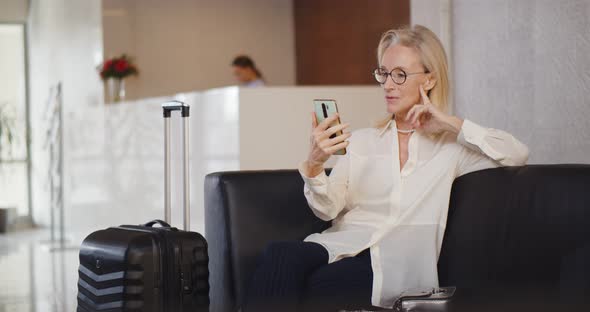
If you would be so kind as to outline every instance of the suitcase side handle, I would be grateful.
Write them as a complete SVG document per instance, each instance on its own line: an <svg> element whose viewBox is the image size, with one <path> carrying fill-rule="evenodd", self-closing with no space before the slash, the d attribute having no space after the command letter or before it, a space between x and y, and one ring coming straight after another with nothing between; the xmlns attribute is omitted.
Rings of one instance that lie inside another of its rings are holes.
<svg viewBox="0 0 590 312"><path fill-rule="evenodd" d="M160 225L161 227L165 227L170 228L171 226L170 224L164 221L157 219L155 220L153 220L144 224L143 226L148 227L152 227L156 224Z"/></svg>
<svg viewBox="0 0 590 312"><path fill-rule="evenodd" d="M171 223L171 213L170 166L170 119L172 111L180 111L182 123L182 134L183 168L183 229L189 232L190 224L190 188L189 184L190 180L189 167L189 128L188 119L190 111L190 105L180 101L173 100L162 104L164 123L165 141L164 139L165 159L165 180L164 184L165 192L165 222Z"/></svg>

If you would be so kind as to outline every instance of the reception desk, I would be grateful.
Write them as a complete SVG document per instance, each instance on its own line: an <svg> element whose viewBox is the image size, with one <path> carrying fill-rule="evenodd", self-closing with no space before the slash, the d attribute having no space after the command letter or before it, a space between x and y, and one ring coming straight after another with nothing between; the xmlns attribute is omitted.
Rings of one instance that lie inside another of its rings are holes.
<svg viewBox="0 0 590 312"><path fill-rule="evenodd" d="M94 112L77 121L77 125L66 127L71 133L66 143L66 228L78 238L95 229L123 223L135 224L163 217L163 120L160 104L171 99L181 100L191 105L190 127L191 201L191 230L203 231L203 184L205 175L216 171L296 168L307 156L311 129L310 114L313 110L313 98L332 98L337 101L342 121L350 123L352 130L371 126L386 115L382 90L377 87L270 87L252 89L229 87L200 92L183 93L168 97L154 98L95 107ZM181 225L180 139L172 139L172 193L173 225ZM172 134L180 136L180 122L177 114L172 120Z"/></svg>

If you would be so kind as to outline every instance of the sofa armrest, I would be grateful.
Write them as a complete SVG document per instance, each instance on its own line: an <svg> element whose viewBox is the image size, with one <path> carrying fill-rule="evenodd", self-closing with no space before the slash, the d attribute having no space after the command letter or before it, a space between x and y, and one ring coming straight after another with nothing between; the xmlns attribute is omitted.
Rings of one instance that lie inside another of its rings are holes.
<svg viewBox="0 0 590 312"><path fill-rule="evenodd" d="M246 171L213 173L206 176L205 181L205 236L209 243L211 298L211 311L228 311L235 310L236 305L242 301L250 277L256 267L258 259L267 244L274 241L301 240L311 233L320 232L329 227L330 223L322 221L313 215L303 194L303 182L297 170L276 170L272 171Z"/></svg>

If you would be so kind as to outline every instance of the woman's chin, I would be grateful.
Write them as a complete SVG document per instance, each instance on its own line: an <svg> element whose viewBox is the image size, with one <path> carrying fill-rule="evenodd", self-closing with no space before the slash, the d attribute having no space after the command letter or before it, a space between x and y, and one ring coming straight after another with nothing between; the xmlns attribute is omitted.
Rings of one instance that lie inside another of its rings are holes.
<svg viewBox="0 0 590 312"><path fill-rule="evenodd" d="M412 106L410 105L409 107L408 105L404 103L394 102L387 102L386 104L387 108L387 112L390 114L399 114L405 112L407 112Z"/></svg>
<svg viewBox="0 0 590 312"><path fill-rule="evenodd" d="M400 105L396 103L387 103L387 112L390 114L394 114L399 112L400 110Z"/></svg>

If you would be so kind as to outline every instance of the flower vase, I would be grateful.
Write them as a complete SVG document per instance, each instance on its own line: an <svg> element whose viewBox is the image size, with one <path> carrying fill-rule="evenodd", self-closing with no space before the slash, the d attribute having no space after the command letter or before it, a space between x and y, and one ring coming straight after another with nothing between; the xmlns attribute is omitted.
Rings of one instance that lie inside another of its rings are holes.
<svg viewBox="0 0 590 312"><path fill-rule="evenodd" d="M117 103L125 100L126 92L125 87L125 83L124 79L111 78L107 80L108 98L109 102L112 103Z"/></svg>

